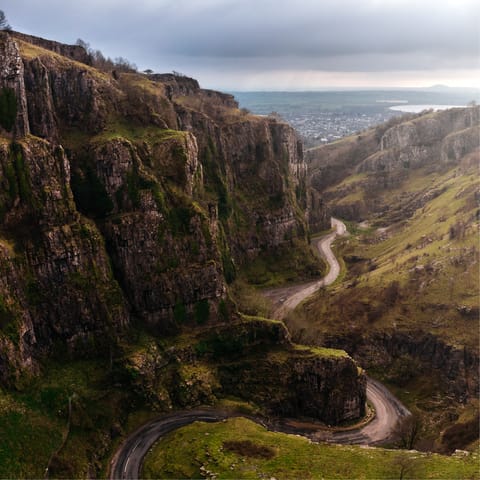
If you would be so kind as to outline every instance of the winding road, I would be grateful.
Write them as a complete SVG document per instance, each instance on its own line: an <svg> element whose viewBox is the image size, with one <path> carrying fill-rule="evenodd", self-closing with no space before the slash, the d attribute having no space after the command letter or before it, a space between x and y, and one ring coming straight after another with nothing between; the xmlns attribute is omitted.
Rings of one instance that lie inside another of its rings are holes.
<svg viewBox="0 0 480 480"><path fill-rule="evenodd" d="M291 286L277 288L264 291L263 294L272 301L274 307L273 318L281 320L285 317L288 312L294 309L304 300L321 288L330 285L338 278L340 271L340 266L336 258L331 249L331 245L337 236L345 235L347 231L345 224L339 220L332 217L331 220L332 232L320 238L312 240L312 243L327 262L329 266L329 270L326 276L319 280L312 282L304 283Z"/></svg>
<svg viewBox="0 0 480 480"><path fill-rule="evenodd" d="M141 427L129 436L117 451L110 464L110 479L136 479L140 478L141 466L145 456L156 441L169 432L196 421L209 422L214 422L221 421L229 416L221 411L207 410L187 410L173 413L169 415L163 416L149 422Z"/></svg>
<svg viewBox="0 0 480 480"><path fill-rule="evenodd" d="M293 432L303 434L313 439L344 444L373 445L383 443L391 439L399 422L411 414L379 381L367 378L367 397L375 412L374 418L363 427L340 431L321 428L313 433L310 427L307 431L300 426L286 428L280 424L267 424L260 418L249 417L272 430ZM139 479L144 457L156 441L169 432L196 421L211 422L221 421L236 415L225 411L210 409L195 409L197 410L180 411L154 419L141 427L130 435L119 448L111 461L109 479ZM332 218L332 227L334 231L314 241L320 253L326 260L329 265L329 273L320 280L299 285L280 288L264 292L276 306L273 317L279 319L284 318L287 313L319 289L334 282L340 273L340 266L331 249L331 245L337 236L346 234L346 226L339 220Z"/></svg>

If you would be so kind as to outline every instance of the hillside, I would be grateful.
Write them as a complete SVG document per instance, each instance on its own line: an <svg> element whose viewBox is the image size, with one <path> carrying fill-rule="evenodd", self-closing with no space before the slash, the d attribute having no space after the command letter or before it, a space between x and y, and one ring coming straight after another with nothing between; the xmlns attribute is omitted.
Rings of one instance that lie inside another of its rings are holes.
<svg viewBox="0 0 480 480"><path fill-rule="evenodd" d="M422 420L424 429L419 446L445 451L465 447L478 437L479 353L479 250L478 239L480 184L478 172L480 153L479 107L465 109L456 109L410 117L308 152L310 162L313 205L311 211L312 225L322 226L323 218L332 214L349 220L350 236L337 243L337 252L343 256L345 271L342 281L307 301L287 322L296 339L310 343L344 348L373 375L383 379ZM449 433L456 429L458 438L450 444Z"/></svg>
<svg viewBox="0 0 480 480"><path fill-rule="evenodd" d="M306 276L319 273L310 266L316 262L307 245L306 200L306 167L301 144L290 126L273 118L257 117L240 110L232 96L200 88L196 80L173 74L143 74L120 70L103 71L93 67L86 52L80 46L71 46L14 32L0 32L0 323L0 477L41 477L48 464L50 475L72 477L103 475L112 447L147 418L169 410L215 403L229 395L256 400L267 413L306 414L332 424L364 415L365 375L345 352L295 347L284 324L242 314L236 306L232 283L250 261L282 258L287 271L290 263L284 252L292 253L293 268Z"/></svg>
<svg viewBox="0 0 480 480"><path fill-rule="evenodd" d="M478 453L465 457L460 453L451 457L415 452L353 446L342 446L322 443L318 444L297 436L269 432L260 426L246 419L236 418L213 425L201 423L183 428L164 438L148 456L143 469L143 478L197 478L208 472L221 478L243 479L270 478L297 478L308 479L329 478L334 479L357 478L409 478L434 479L475 478L478 465Z"/></svg>

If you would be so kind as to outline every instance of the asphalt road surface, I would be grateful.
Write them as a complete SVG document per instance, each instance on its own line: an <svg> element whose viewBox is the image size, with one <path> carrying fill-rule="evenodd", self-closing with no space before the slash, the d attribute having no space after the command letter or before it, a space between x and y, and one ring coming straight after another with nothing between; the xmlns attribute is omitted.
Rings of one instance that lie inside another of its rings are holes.
<svg viewBox="0 0 480 480"><path fill-rule="evenodd" d="M157 440L171 431L194 422L194 421L211 422L215 422L220 421L227 417L224 413L211 410L191 410L187 411L182 411L169 415L158 418L149 422L131 434L121 446L112 460L110 466L110 479L138 479L140 476L142 461L149 450Z"/></svg>
<svg viewBox="0 0 480 480"><path fill-rule="evenodd" d="M295 308L304 300L321 288L332 284L337 278L340 272L340 266L336 258L331 249L331 245L337 236L345 235L347 231L345 224L339 220L332 217L331 221L331 225L334 231L312 242L317 248L319 252L329 265L329 270L326 276L317 281L277 288L264 291L264 295L271 300L274 306L273 318L281 320L285 317L287 313Z"/></svg>
<svg viewBox="0 0 480 480"><path fill-rule="evenodd" d="M283 431L305 435L312 439L341 444L374 445L383 443L393 438L397 424L402 418L406 418L410 413L384 386L372 379L368 379L367 390L367 395L376 411L375 418L367 424L361 428L342 431L329 430L322 426L317 431L313 430L310 425L308 429L303 428L301 424L296 428L290 425L286 427L279 423L275 423L271 425L259 418L249 417L251 419L274 431ZM150 449L161 437L174 430L196 421L207 422L216 422L238 415L212 409L199 409L195 410L181 411L152 420L131 434L120 447L113 458L110 465L110 479L140 479L143 459Z"/></svg>

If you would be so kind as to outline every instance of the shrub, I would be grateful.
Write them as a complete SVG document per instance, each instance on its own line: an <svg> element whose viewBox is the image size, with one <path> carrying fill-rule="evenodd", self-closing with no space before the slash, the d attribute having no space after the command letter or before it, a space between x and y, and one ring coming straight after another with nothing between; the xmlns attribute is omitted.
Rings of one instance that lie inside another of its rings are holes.
<svg viewBox="0 0 480 480"><path fill-rule="evenodd" d="M11 131L14 125L17 113L17 102L15 93L13 89L7 87L3 87L0 92L0 124L6 131Z"/></svg>
<svg viewBox="0 0 480 480"><path fill-rule="evenodd" d="M178 302L174 307L173 311L173 315L175 320L177 324L181 324L185 322L187 317L187 314L185 306L183 303Z"/></svg>
<svg viewBox="0 0 480 480"><path fill-rule="evenodd" d="M260 445L256 444L249 440L244 440L240 441L227 441L223 442L223 446L225 450L229 451L241 456L246 457L252 457L257 458L270 459L274 457L275 453L274 449L268 446Z"/></svg>
<svg viewBox="0 0 480 480"><path fill-rule="evenodd" d="M446 429L442 438L442 443L446 453L451 453L456 449L461 449L470 443L478 439L479 437L479 416L476 417L464 423L458 423Z"/></svg>

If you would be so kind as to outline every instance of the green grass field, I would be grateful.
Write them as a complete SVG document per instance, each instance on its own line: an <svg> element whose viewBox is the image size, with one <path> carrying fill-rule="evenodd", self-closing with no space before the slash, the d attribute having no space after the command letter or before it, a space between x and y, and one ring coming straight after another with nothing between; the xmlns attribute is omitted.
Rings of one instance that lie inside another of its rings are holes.
<svg viewBox="0 0 480 480"><path fill-rule="evenodd" d="M392 479L396 478L411 479L478 479L479 458L477 453L461 457L452 457L408 451L311 443L308 439L296 436L269 432L262 427L245 418L234 418L214 424L196 423L173 432L160 440L146 458L142 478L164 478L168 479L189 478L245 479L274 478L278 480L295 478L310 479L330 478L335 479Z"/></svg>

